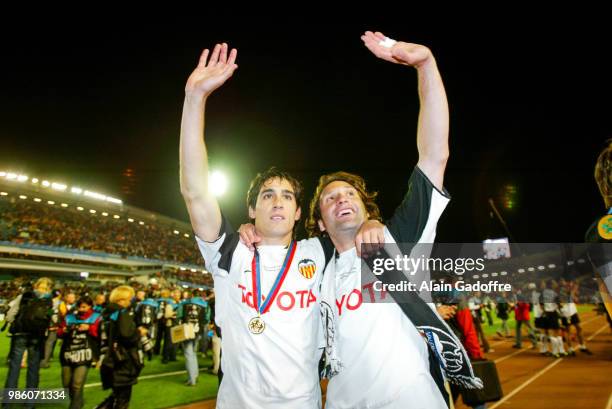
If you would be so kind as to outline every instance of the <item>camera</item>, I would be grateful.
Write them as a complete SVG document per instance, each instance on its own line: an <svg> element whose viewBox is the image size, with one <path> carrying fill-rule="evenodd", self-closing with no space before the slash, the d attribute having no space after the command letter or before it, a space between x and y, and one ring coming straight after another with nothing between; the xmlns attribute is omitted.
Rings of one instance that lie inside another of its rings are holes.
<svg viewBox="0 0 612 409"><path fill-rule="evenodd" d="M146 336L141 336L140 341L144 352L148 352L153 348L153 344L149 338L145 335Z"/></svg>

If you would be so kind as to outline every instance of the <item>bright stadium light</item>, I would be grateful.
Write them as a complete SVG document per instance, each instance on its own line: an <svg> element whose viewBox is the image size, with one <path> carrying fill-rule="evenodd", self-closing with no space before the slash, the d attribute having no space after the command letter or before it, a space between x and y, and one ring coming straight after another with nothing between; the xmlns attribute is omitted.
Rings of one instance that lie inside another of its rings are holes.
<svg viewBox="0 0 612 409"><path fill-rule="evenodd" d="M23 195L20 195L19 198L23 200L27 199L27 196Z"/></svg>
<svg viewBox="0 0 612 409"><path fill-rule="evenodd" d="M77 194L82 194L82 189L77 187L72 187L71 190L72 193Z"/></svg>
<svg viewBox="0 0 612 409"><path fill-rule="evenodd" d="M189 238L190 237L189 234L185 233L184 236L184 237Z"/></svg>
<svg viewBox="0 0 612 409"><path fill-rule="evenodd" d="M68 204L65 203L61 203L61 207L66 208L68 207Z"/></svg>
<svg viewBox="0 0 612 409"><path fill-rule="evenodd" d="M17 177L18 175L14 173L9 173L5 175L8 180L13 180L17 179Z"/></svg>
<svg viewBox="0 0 612 409"><path fill-rule="evenodd" d="M176 236L177 235L180 233L178 230L174 230L173 232Z"/></svg>
<svg viewBox="0 0 612 409"><path fill-rule="evenodd" d="M0 192L0 196L6 196L9 194L6 192Z"/></svg>
<svg viewBox="0 0 612 409"><path fill-rule="evenodd" d="M139 225L144 225L145 223L143 221L139 221Z"/></svg>
<svg viewBox="0 0 612 409"><path fill-rule="evenodd" d="M42 200L39 198L34 198L33 200L38 203L40 203Z"/></svg>
<svg viewBox="0 0 612 409"><path fill-rule="evenodd" d="M94 192L85 190L84 194L85 196L101 200L106 200L106 196L99 193Z"/></svg>
<svg viewBox="0 0 612 409"><path fill-rule="evenodd" d="M134 219L132 218L128 218L128 222L133 223L134 221Z"/></svg>
<svg viewBox="0 0 612 409"><path fill-rule="evenodd" d="M113 218L116 219L120 219L120 216L118 215L114 215Z"/></svg>
<svg viewBox="0 0 612 409"><path fill-rule="evenodd" d="M91 209L88 211L92 214L95 214L96 212L96 210L92 209Z"/></svg>
<svg viewBox="0 0 612 409"><path fill-rule="evenodd" d="M209 192L215 196L222 196L226 191L228 186L228 182L227 177L220 171L216 170L211 172L209 176Z"/></svg>
<svg viewBox="0 0 612 409"><path fill-rule="evenodd" d="M22 183L27 181L29 179L28 176L24 175L18 175L17 180L18 182L22 182Z"/></svg>
<svg viewBox="0 0 612 409"><path fill-rule="evenodd" d="M82 211L85 209L83 207L79 206L77 208L78 211Z"/></svg>
<svg viewBox="0 0 612 409"><path fill-rule="evenodd" d="M34 184L37 184L39 181L39 179L37 178L32 178L31 182Z"/></svg>
<svg viewBox="0 0 612 409"><path fill-rule="evenodd" d="M105 200L109 202L117 204L121 204L123 203L122 200L107 196Z"/></svg>
<svg viewBox="0 0 612 409"><path fill-rule="evenodd" d="M55 203L56 202L50 200L46 202L50 205L54 205Z"/></svg>
<svg viewBox="0 0 612 409"><path fill-rule="evenodd" d="M185 271L187 269L184 267L180 267L181 272L182 271Z"/></svg>
<svg viewBox="0 0 612 409"><path fill-rule="evenodd" d="M43 180L42 183L43 187L48 187L52 184L49 181L45 180Z"/></svg>
<svg viewBox="0 0 612 409"><path fill-rule="evenodd" d="M107 217L108 215L108 213L106 212L102 212L102 216L103 216Z"/></svg>
<svg viewBox="0 0 612 409"><path fill-rule="evenodd" d="M193 272L196 272L198 270L194 269L190 269L192 273Z"/></svg>
<svg viewBox="0 0 612 409"><path fill-rule="evenodd" d="M57 183L52 183L51 185L52 189L60 191L65 191L67 187L65 184Z"/></svg>
<svg viewBox="0 0 612 409"><path fill-rule="evenodd" d="M7 173L3 171L1 172L0 173L0 177L6 177Z"/></svg>

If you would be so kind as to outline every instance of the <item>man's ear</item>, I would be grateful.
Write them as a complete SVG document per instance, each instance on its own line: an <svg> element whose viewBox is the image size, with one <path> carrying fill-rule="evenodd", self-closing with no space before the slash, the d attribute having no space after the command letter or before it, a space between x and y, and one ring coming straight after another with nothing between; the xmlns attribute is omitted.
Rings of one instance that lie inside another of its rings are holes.
<svg viewBox="0 0 612 409"><path fill-rule="evenodd" d="M319 219L317 222L320 230L322 232L326 231L325 225L323 221L324 220Z"/></svg>
<svg viewBox="0 0 612 409"><path fill-rule="evenodd" d="M255 211L250 205L248 209L249 217L250 219L254 220L255 218Z"/></svg>
<svg viewBox="0 0 612 409"><path fill-rule="evenodd" d="M301 207L298 207L295 214L295 221L298 221L300 219L301 215Z"/></svg>

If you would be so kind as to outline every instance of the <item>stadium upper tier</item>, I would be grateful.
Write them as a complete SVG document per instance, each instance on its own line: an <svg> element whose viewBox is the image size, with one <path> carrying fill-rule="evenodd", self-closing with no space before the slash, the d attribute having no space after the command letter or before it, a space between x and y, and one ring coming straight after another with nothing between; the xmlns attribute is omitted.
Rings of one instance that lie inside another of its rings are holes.
<svg viewBox="0 0 612 409"><path fill-rule="evenodd" d="M31 179L18 181L18 177L7 178L6 173L0 171L0 240L17 244L25 244L51 246L80 251L90 251L120 256L123 258L136 257L179 265L205 266L196 246L190 226L186 223L146 210L126 205L119 200L83 190L77 191L64 185L38 182L33 184Z"/></svg>

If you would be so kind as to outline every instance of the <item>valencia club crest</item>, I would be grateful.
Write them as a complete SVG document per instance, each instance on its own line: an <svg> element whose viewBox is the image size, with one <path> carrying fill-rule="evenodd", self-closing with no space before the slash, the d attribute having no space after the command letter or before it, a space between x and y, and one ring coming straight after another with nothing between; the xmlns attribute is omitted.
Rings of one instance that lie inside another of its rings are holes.
<svg viewBox="0 0 612 409"><path fill-rule="evenodd" d="M316 265L314 261L310 259L304 259L300 261L298 265L298 269L301 275L307 279L311 279L314 275L316 271Z"/></svg>

